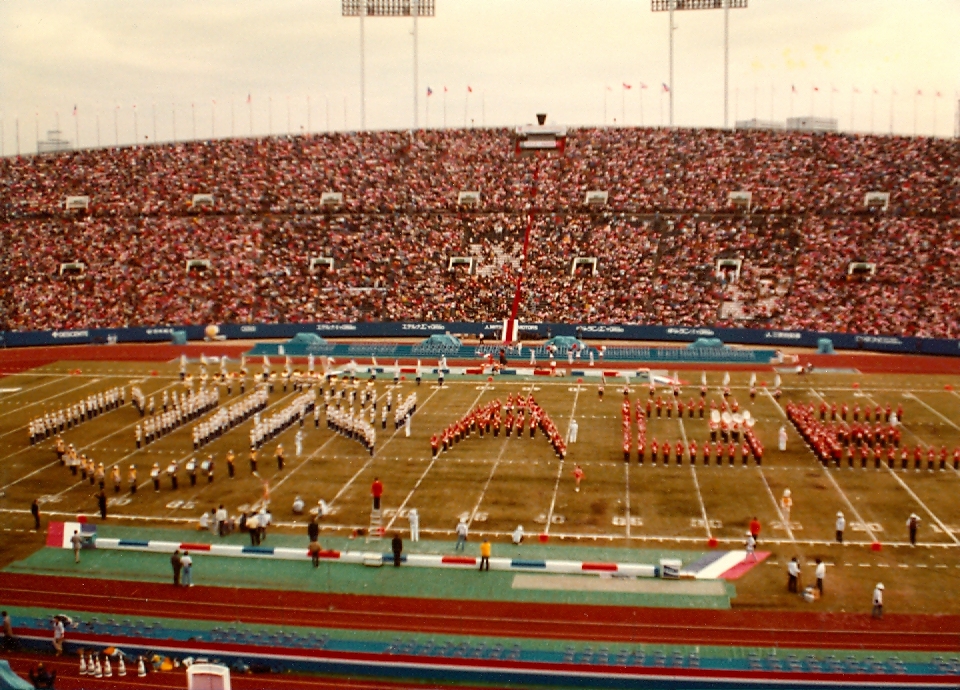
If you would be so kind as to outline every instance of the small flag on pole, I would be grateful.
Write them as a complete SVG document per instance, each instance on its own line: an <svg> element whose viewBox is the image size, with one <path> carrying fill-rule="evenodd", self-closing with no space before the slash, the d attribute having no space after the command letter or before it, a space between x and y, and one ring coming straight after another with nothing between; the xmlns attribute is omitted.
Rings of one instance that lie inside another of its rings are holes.
<svg viewBox="0 0 960 690"><path fill-rule="evenodd" d="M670 88L669 87L666 83L662 83L662 89L664 93L666 93L670 92Z"/></svg>
<svg viewBox="0 0 960 690"><path fill-rule="evenodd" d="M432 95L433 94L433 90L428 86L426 92L428 97Z"/></svg>
<svg viewBox="0 0 960 690"><path fill-rule="evenodd" d="M246 101L249 105L252 101L252 97L250 93L248 93L248 97L247 97Z"/></svg>
<svg viewBox="0 0 960 690"><path fill-rule="evenodd" d="M473 92L472 87L468 85L467 88L468 93L472 93Z"/></svg>
<svg viewBox="0 0 960 690"><path fill-rule="evenodd" d="M791 89L792 93L796 94L797 92L796 86L795 85L791 85Z"/></svg>
<svg viewBox="0 0 960 690"><path fill-rule="evenodd" d="M626 90L630 90L632 87L632 85L626 83L622 83L623 88Z"/></svg>
<svg viewBox="0 0 960 690"><path fill-rule="evenodd" d="M639 88L644 90L648 89L648 87L645 83L641 82L639 82Z"/></svg>
<svg viewBox="0 0 960 690"><path fill-rule="evenodd" d="M77 115L77 106L75 105L73 109L73 116L76 117Z"/></svg>

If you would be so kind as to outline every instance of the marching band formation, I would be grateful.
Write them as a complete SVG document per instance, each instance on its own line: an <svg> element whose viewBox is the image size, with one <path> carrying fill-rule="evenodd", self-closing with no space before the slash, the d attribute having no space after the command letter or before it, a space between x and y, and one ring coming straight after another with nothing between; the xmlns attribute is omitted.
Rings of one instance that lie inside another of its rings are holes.
<svg viewBox="0 0 960 690"><path fill-rule="evenodd" d="M196 419L219 405L220 393L218 388L202 388L195 392L191 389L178 395L175 391L172 397L172 405L168 406L165 395L164 411L157 415L153 415L135 428L135 436L137 448L141 448L141 443L149 444L178 428L183 424ZM150 409L154 409L154 399L151 395L148 405Z"/></svg>
<svg viewBox="0 0 960 690"><path fill-rule="evenodd" d="M54 434L61 433L110 410L116 409L124 404L125 392L124 387L114 387L107 390L90 395L78 402L51 412L46 412L42 415L31 420L28 424L29 439L31 445L48 438Z"/></svg>

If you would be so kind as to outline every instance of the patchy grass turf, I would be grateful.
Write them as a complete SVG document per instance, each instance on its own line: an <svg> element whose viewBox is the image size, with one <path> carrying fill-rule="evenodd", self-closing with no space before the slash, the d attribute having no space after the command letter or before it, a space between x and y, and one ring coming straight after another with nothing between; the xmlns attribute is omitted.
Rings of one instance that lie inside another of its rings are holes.
<svg viewBox="0 0 960 690"><path fill-rule="evenodd" d="M402 381L393 398L417 390L419 405L410 436L378 429L377 453L372 459L359 444L307 423L302 456L294 456L296 426L260 451L260 474L270 485L271 505L280 530L295 530L306 521L291 514L292 499L299 494L311 505L323 497L336 511L324 520L325 533L342 535L369 524L369 484L378 475L386 485L384 523L391 529L406 529L405 510L417 507L425 537L451 540L458 516L467 515L473 535L488 533L501 542L520 523L529 534L549 533L551 542L703 550L709 537L719 538L721 547L740 548L750 517L757 516L764 526L760 546L773 552L768 561L737 582L736 607L810 608L785 592L785 563L795 554L806 564L819 556L829 563L826 599L817 608L867 611L873 584L885 581L889 611L960 612L960 518L955 497L960 486L958 472L823 469L788 424L787 452L776 450L777 430L786 423L782 410L787 401L904 405L904 445L960 445L960 395L944 386L960 387L957 377L842 373L784 376L780 405L761 387L754 401L748 395L749 371L731 373L732 396L757 419L756 433L767 449L762 467L697 466L668 466L622 462L620 393L610 382L602 402L594 385L567 379L448 379L442 390L426 378L420 387ZM30 532L29 502L42 496L44 513L53 518L95 511L95 491L56 463L53 440L29 447L25 425L30 417L115 385L139 384L147 395L182 389L175 364L100 361L57 363L2 379L0 398L0 513L2 558L6 563L34 551L43 540ZM191 456L190 430L187 426L138 451L133 430L140 417L129 404L64 433L65 439L108 467L120 462L126 487L126 466L136 464L142 488L135 496L109 491L111 521L121 524L184 525L221 502L233 513L263 497L263 483L251 475L247 462L249 421L199 452L217 458L216 481L191 487L182 471L180 489L174 492L165 478L160 493L149 487L149 466ZM428 437L479 404L520 391L532 394L564 432L572 415L580 424L579 440L560 463L543 437L472 437L433 461ZM648 422L647 441L708 440L707 419L654 416ZM776 503L785 488L792 489L794 504L789 532L782 524ZM920 547L908 546L905 522L911 511L921 516ZM845 547L833 544L835 511L843 509L848 521ZM699 397L700 373L684 372L683 401ZM708 401L720 401L722 372L708 372ZM237 477L229 481L222 457L231 447L237 455ZM278 440L286 448L287 468L278 473L272 454ZM272 413L293 399L278 388L270 399ZM576 463L586 472L581 492L575 492L572 471ZM647 387L635 385L630 398L646 405ZM884 544L882 552L870 551L871 534ZM380 380L375 389L383 397L390 382ZM772 373L760 373L759 380L772 387ZM223 390L222 404L238 397L236 386L231 397Z"/></svg>

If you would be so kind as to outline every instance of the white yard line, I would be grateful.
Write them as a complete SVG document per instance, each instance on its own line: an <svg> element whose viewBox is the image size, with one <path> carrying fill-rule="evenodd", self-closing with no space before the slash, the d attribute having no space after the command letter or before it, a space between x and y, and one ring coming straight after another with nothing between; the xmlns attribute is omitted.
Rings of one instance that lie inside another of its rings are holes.
<svg viewBox="0 0 960 690"><path fill-rule="evenodd" d="M24 409L47 402L56 398L72 394L77 391L100 381L101 379L97 377L75 388L55 394L39 400L21 405L15 409L8 412L0 413L0 417L4 417L16 413L21 413Z"/></svg>
<svg viewBox="0 0 960 690"><path fill-rule="evenodd" d="M9 396L4 398L4 402L15 396L31 393L43 387L71 378L69 375L47 374L47 376L52 376L57 377L52 380L47 381L31 387L23 388L20 390L9 394ZM20 373L11 375L37 375L26 372L22 372Z"/></svg>
<svg viewBox="0 0 960 690"><path fill-rule="evenodd" d="M31 477L48 468L58 464L59 460L55 460L36 469L28 474L1 487L0 491L4 491L8 488L17 484ZM78 451L83 451L98 445L106 439L131 428L140 422L139 418L138 420L90 443L79 448ZM39 447L37 446L27 446L27 447L8 455L3 458L5 460L29 449ZM117 464L123 460L114 463L109 467L113 468L113 464ZM74 487L83 482L78 482ZM157 392L164 390L160 388ZM163 387L168 388L169 386Z"/></svg>
<svg viewBox="0 0 960 690"><path fill-rule="evenodd" d="M544 530L544 534L549 534L549 531L555 507L559 486L563 472L565 458L561 458L558 467L558 471L545 526ZM579 396L581 389L580 385L577 385L569 419L573 419L577 405Z"/></svg>
<svg viewBox="0 0 960 690"><path fill-rule="evenodd" d="M443 453L439 453L434 457L432 457L428 465L422 473L413 487L408 493L399 506L384 528L384 532L389 531L401 513L425 478ZM486 391L483 385L482 389L476 397L468 407L466 414L473 410ZM498 462L503 453L502 449L499 457L498 455ZM503 444L505 449L506 443ZM489 485L489 478L487 484Z"/></svg>
<svg viewBox="0 0 960 690"><path fill-rule="evenodd" d="M631 531L631 515L630 492L630 463L624 463L625 475L625 512L626 516L625 535L628 540L632 538Z"/></svg>
<svg viewBox="0 0 960 690"><path fill-rule="evenodd" d="M923 440L916 432L901 423L898 427L907 433L916 440L918 444L927 448L931 447L933 445ZM948 461L945 466L955 474L960 475L960 471L953 468L952 463ZM867 399L874 403L876 401L870 396L866 395Z"/></svg>
<svg viewBox="0 0 960 690"><path fill-rule="evenodd" d="M696 490L697 496L701 511L703 521L708 539L712 539L713 537L708 518L695 467L691 461L689 465ZM685 449L689 447L685 427L683 423L682 417L678 417L678 420Z"/></svg>
<svg viewBox="0 0 960 690"><path fill-rule="evenodd" d="M384 447L390 443L400 432L403 426L401 426L376 450L374 455L369 458L340 489L328 505L332 507L336 502L349 488L364 471L373 463ZM422 402L417 403L418 412L442 389L435 387L429 396Z"/></svg>
<svg viewBox="0 0 960 690"><path fill-rule="evenodd" d="M910 488L894 471L887 467L889 473L911 496L934 521L942 529L944 533L948 535L955 544L960 545L960 541L953 533L930 509Z"/></svg>
<svg viewBox="0 0 960 690"><path fill-rule="evenodd" d="M839 485L829 467L823 467L823 473L828 478L855 519L862 525L872 542L878 542L879 540L875 533L868 527L869 523L864 520L846 494ZM825 399L818 392L811 388L810 391L817 397L825 401ZM809 448L805 442L801 441L806 447L809 452Z"/></svg>
<svg viewBox="0 0 960 690"><path fill-rule="evenodd" d="M467 522L468 530L471 526L482 502L505 452L511 437L505 437L500 451L493 465L476 503L471 511L470 516Z"/></svg>
<svg viewBox="0 0 960 690"><path fill-rule="evenodd" d="M937 410L922 400L914 394L912 392L905 397L914 400L922 405L935 414L956 430L960 430L960 426L945 416Z"/></svg>

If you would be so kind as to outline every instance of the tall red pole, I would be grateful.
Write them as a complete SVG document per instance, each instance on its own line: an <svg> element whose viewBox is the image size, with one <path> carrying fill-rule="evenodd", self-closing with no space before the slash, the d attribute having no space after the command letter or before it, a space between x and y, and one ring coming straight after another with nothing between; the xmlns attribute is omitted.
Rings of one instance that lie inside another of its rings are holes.
<svg viewBox="0 0 960 690"><path fill-rule="evenodd" d="M533 209L535 205L539 170L539 160L536 156L531 189L531 209L528 215L524 239L520 271L517 277L515 293L507 326L507 331L504 335L504 341L508 343L513 342L513 335L522 294L522 284L525 273L530 239L534 217Z"/></svg>

